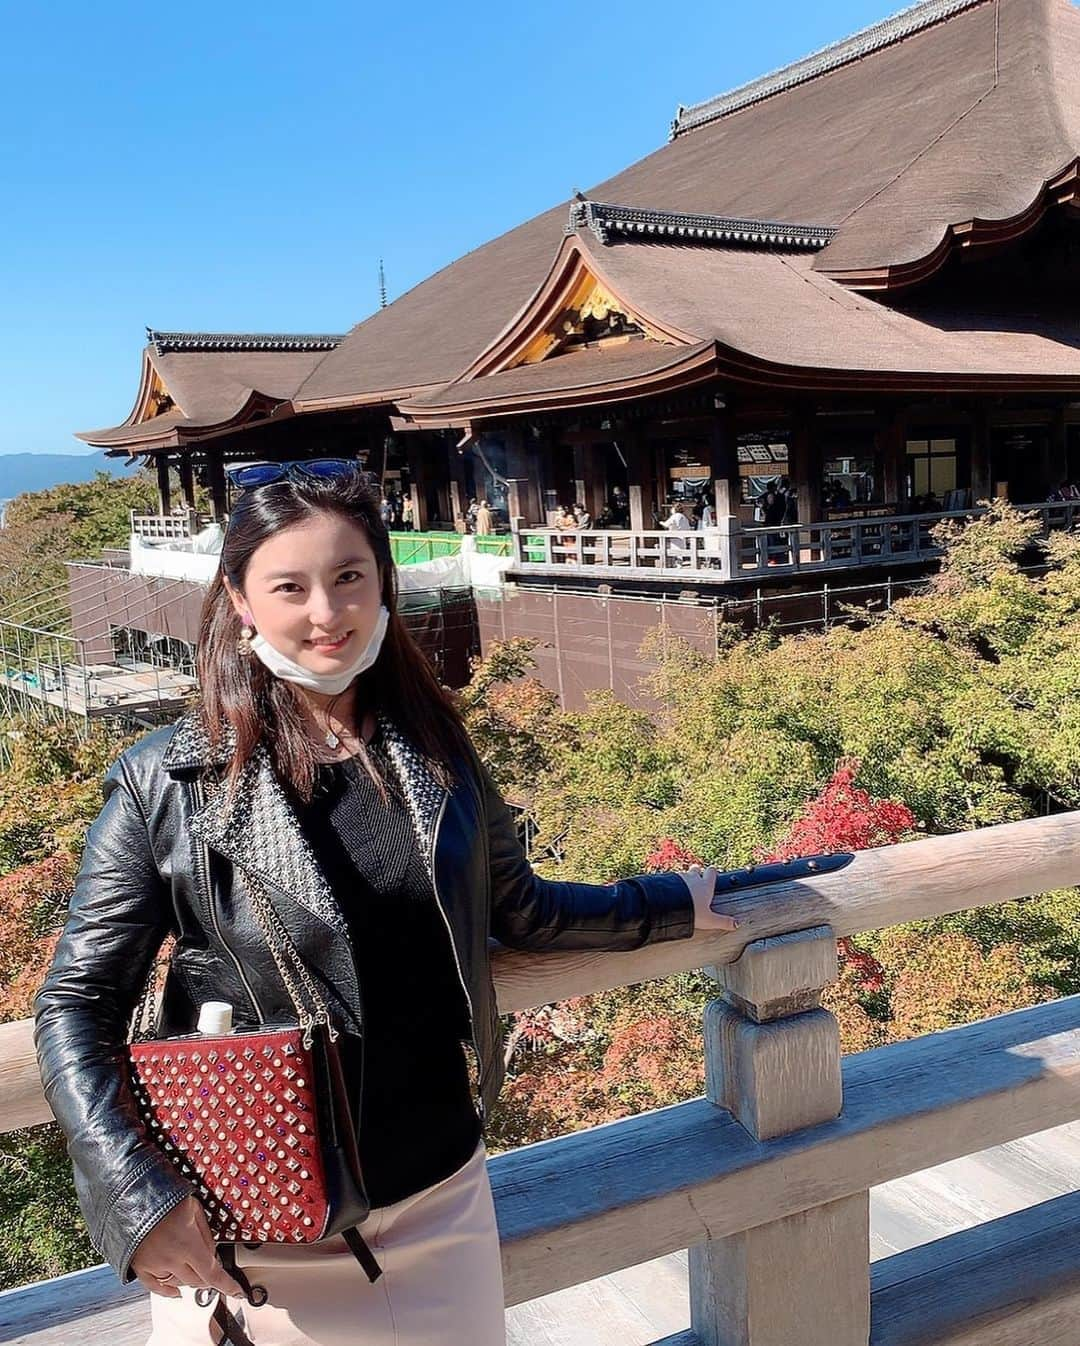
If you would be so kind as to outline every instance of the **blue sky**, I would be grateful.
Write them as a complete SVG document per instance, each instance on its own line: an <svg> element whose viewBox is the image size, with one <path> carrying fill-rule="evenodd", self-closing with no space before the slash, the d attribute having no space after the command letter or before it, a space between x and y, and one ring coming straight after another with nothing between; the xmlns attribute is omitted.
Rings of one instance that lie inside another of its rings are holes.
<svg viewBox="0 0 1080 1346"><path fill-rule="evenodd" d="M118 423L135 396L143 329L343 331L378 307L377 258L384 257L391 299L462 253L650 152L664 142L676 106L709 97L875 21L898 6L888 0L773 0L767 5L631 0L612 5L459 5L223 0L154 6L111 0L97 6L63 0L0 0L0 407L0 452L81 452L72 430Z"/></svg>

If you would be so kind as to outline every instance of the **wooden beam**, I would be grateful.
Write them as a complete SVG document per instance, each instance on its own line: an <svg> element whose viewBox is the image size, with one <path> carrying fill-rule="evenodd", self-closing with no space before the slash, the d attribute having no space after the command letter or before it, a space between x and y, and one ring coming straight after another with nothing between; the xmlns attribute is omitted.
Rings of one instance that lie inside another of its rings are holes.
<svg viewBox="0 0 1080 1346"><path fill-rule="evenodd" d="M159 502L159 513L163 515L169 514L171 509L171 489L169 473L169 459L167 454L160 453L155 456L156 479Z"/></svg>
<svg viewBox="0 0 1080 1346"><path fill-rule="evenodd" d="M652 448L646 443L641 428L635 425L629 432L626 440L627 450L626 455L628 474L628 493L630 513L630 527L633 532L650 531L653 527L653 514L657 500L657 479Z"/></svg>
<svg viewBox="0 0 1080 1346"><path fill-rule="evenodd" d="M738 1122L703 1098L493 1157L489 1166L501 1233L507 1304L517 1303L712 1239L722 1238L868 1191L870 1187L1076 1119L1080 1094L1080 996L848 1057L843 1064L844 1112L835 1120L765 1143L755 1142Z"/></svg>
<svg viewBox="0 0 1080 1346"><path fill-rule="evenodd" d="M178 463L178 471L183 499L188 510L192 511L196 510L196 503L193 465L190 452L179 454Z"/></svg>
<svg viewBox="0 0 1080 1346"><path fill-rule="evenodd" d="M985 403L980 401L974 404L972 411L970 462L970 481L973 505L977 505L980 500L989 500L993 493L991 454L988 410Z"/></svg>
<svg viewBox="0 0 1080 1346"><path fill-rule="evenodd" d="M730 410L725 408L716 412L710 421L707 432L709 439L709 471L714 483L714 507L718 519L738 516L741 499L741 488L734 420Z"/></svg>
<svg viewBox="0 0 1080 1346"><path fill-rule="evenodd" d="M223 459L220 454L211 452L207 456L207 469L208 481L211 498L211 513L213 518L218 521L222 521L227 511L227 495L226 482Z"/></svg>
<svg viewBox="0 0 1080 1346"><path fill-rule="evenodd" d="M428 473L425 463L425 449L430 454L430 437L421 433L412 433L404 436L404 442L410 481L410 496L413 512L413 526L416 531L426 531L429 523L428 494L433 484L426 480Z"/></svg>
<svg viewBox="0 0 1080 1346"><path fill-rule="evenodd" d="M736 962L716 970L724 992L706 1007L704 1025L707 1097L734 1115L756 1140L769 1140L834 1120L842 1107L841 1053L837 1020L819 1004L821 990L837 976L837 943L831 928L824 926L750 944ZM688 1255L691 1325L706 1346L836 1346L866 1346L870 1323L869 1244L869 1193L863 1191L720 1238L709 1238L690 1246Z"/></svg>
<svg viewBox="0 0 1080 1346"><path fill-rule="evenodd" d="M525 525L544 525L546 521L543 512L536 452L530 455L525 434L518 425L504 431L508 480L511 484L517 502L511 506L511 514L516 513L523 518Z"/></svg>
<svg viewBox="0 0 1080 1346"><path fill-rule="evenodd" d="M1076 884L1080 872L1080 810L863 851L842 871L726 896L724 906L741 920L739 931L659 944L617 954L590 952L532 954L504 949L497 950L494 967L501 1011L510 1012L687 970L733 961L752 940L828 923L839 937L997 903Z"/></svg>
<svg viewBox="0 0 1080 1346"><path fill-rule="evenodd" d="M449 499L451 521L458 532L464 532L466 528L466 514L468 507L468 495L466 486L464 465L461 454L456 446L453 436L449 436L446 441Z"/></svg>
<svg viewBox="0 0 1080 1346"><path fill-rule="evenodd" d="M872 1346L1033 1346L1074 1346L1080 1336L1080 1193L1070 1193L880 1260L872 1267Z"/></svg>
<svg viewBox="0 0 1080 1346"><path fill-rule="evenodd" d="M876 432L876 442L881 454L883 478L883 497L884 501L901 502L904 498L903 488L906 463L906 441L905 424L901 411L897 409L888 413Z"/></svg>
<svg viewBox="0 0 1080 1346"><path fill-rule="evenodd" d="M742 922L737 931L666 942L627 952L529 953L500 948L494 953L493 970L500 1011L507 1013L675 973L734 962L753 941L827 923L838 937L972 908L988 906L1076 884L1080 869L1080 810L860 852L847 867L835 873L726 896L724 906ZM48 1120L34 1058L30 1020L0 1025L0 1132Z"/></svg>
<svg viewBox="0 0 1080 1346"><path fill-rule="evenodd" d="M821 441L815 433L809 407L799 402L793 413L788 470L793 484L797 491L799 522L804 524L821 521L824 517L823 500L824 459Z"/></svg>

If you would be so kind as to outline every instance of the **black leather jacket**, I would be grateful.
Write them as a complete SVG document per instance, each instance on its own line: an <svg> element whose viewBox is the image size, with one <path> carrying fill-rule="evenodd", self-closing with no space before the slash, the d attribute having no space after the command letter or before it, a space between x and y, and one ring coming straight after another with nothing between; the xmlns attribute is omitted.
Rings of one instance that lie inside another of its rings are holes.
<svg viewBox="0 0 1080 1346"><path fill-rule="evenodd" d="M249 909L248 880L259 880L346 1033L362 1034L360 997L347 926L266 752L261 748L245 768L229 807L205 768L215 763L199 719L193 713L146 737L120 757L105 777L105 807L89 831L68 920L36 1004L36 1045L46 1096L67 1138L80 1201L94 1243L124 1281L132 1278L129 1263L142 1237L192 1190L147 1136L133 1107L122 1058L129 1022L152 962L167 935L176 937L158 1025L161 1036L192 1032L198 1004L208 999L232 1002L236 1027L296 1019L284 985ZM503 1082L501 1028L491 976L489 941L527 950L621 950L693 934L693 910L688 888L678 875L639 876L603 886L548 881L533 874L520 844L512 816L475 753L455 764L455 786L444 790L406 738L387 720L382 725L425 851L471 1013L482 1112L491 1107Z"/></svg>

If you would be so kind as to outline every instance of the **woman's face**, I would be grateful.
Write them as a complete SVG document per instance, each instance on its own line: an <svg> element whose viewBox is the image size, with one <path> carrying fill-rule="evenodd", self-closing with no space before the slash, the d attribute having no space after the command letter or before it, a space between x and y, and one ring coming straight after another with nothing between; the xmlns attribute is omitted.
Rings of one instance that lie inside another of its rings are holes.
<svg viewBox="0 0 1080 1346"><path fill-rule="evenodd" d="M236 610L272 647L314 673L333 673L354 659L366 645L375 628L381 602L381 584L373 550L364 530L336 513L321 513L264 541L250 558L241 595L229 590Z"/></svg>

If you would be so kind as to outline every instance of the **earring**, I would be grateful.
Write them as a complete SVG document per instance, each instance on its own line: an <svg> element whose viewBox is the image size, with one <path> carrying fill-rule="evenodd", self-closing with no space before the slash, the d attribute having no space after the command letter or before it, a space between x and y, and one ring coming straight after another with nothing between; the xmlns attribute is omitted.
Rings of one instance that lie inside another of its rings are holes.
<svg viewBox="0 0 1080 1346"><path fill-rule="evenodd" d="M237 643L238 650L241 656L248 658L252 657L254 653L252 648L251 641L254 632L252 628L246 624L241 627L241 631Z"/></svg>

